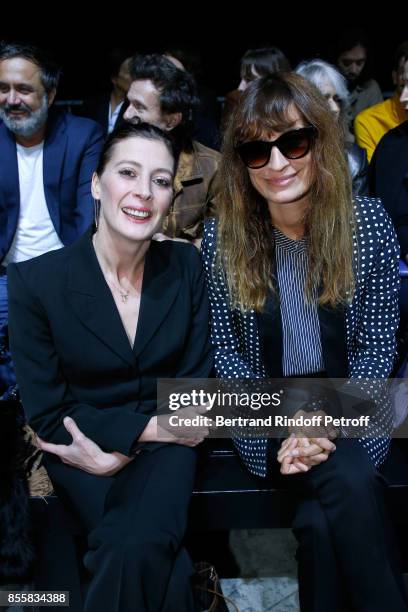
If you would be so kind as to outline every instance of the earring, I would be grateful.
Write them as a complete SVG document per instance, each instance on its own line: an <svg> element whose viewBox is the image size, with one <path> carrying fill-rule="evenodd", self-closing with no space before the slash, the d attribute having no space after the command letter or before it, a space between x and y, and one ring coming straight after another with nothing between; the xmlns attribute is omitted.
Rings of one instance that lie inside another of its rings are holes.
<svg viewBox="0 0 408 612"><path fill-rule="evenodd" d="M94 218L95 228L97 232L98 226L98 222L100 211L100 200L93 198L94 206Z"/></svg>

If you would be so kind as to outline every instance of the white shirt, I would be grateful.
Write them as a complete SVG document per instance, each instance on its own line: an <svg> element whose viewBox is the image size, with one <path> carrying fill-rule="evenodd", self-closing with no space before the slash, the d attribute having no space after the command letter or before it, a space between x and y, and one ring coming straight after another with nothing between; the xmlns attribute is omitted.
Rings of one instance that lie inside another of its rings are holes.
<svg viewBox="0 0 408 612"><path fill-rule="evenodd" d="M109 110L108 129L108 134L109 134L113 131L114 127L122 106L123 105L123 101L119 103L114 112L112 114L112 106L110 102L109 105Z"/></svg>
<svg viewBox="0 0 408 612"><path fill-rule="evenodd" d="M17 151L20 197L20 209L17 227L12 244L2 263L5 267L9 262L18 262L33 258L46 252L58 249L64 246L57 235L48 210L45 197L43 175L43 143L30 147L24 147L17 144Z"/></svg>

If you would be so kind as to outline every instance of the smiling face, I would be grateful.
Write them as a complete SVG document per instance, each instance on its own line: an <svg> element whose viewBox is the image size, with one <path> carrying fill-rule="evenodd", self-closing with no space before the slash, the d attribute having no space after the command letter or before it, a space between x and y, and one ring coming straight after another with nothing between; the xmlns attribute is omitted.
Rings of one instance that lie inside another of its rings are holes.
<svg viewBox="0 0 408 612"><path fill-rule="evenodd" d="M47 95L41 80L41 69L35 63L20 57L0 61L0 117L4 122L7 128L14 133L28 138L33 136L44 127L47 119L48 109L54 98L55 94L55 89Z"/></svg>
<svg viewBox="0 0 408 612"><path fill-rule="evenodd" d="M162 129L166 129L165 117L160 108L160 93L151 80L136 80L132 82L127 94L129 105L124 115L125 120L136 124L142 122L150 123Z"/></svg>
<svg viewBox="0 0 408 612"><path fill-rule="evenodd" d="M287 159L275 145L271 151L269 162L263 167L259 169L248 169L249 177L254 188L267 202L271 212L273 208L299 202L304 203L313 181L313 173L312 150L299 159ZM305 122L296 108L292 107L288 115L289 126L287 130L280 132L271 132L261 140L273 141L287 131L307 126Z"/></svg>
<svg viewBox="0 0 408 612"><path fill-rule="evenodd" d="M159 229L171 203L173 194L174 159L163 142L132 135L113 146L110 158L100 176L94 174L92 185L93 198L100 200L101 205L98 229L108 230L110 234L122 239L133 241L148 241Z"/></svg>

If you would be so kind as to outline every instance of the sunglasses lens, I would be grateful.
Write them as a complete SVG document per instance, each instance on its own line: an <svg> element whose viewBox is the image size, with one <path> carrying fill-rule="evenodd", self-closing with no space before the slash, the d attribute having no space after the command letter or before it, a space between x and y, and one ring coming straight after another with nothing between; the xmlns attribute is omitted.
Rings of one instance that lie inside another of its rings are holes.
<svg viewBox="0 0 408 612"><path fill-rule="evenodd" d="M244 164L248 167L254 169L263 167L268 163L270 155L271 147L268 142L256 141L244 143L238 147L238 152Z"/></svg>
<svg viewBox="0 0 408 612"><path fill-rule="evenodd" d="M284 135L279 144L279 149L284 156L289 159L298 159L306 155L310 149L312 139L313 135L311 131L304 129L295 130Z"/></svg>
<svg viewBox="0 0 408 612"><path fill-rule="evenodd" d="M270 158L272 146L276 146L284 157L288 159L299 159L305 156L309 151L316 132L313 127L308 127L290 131L284 134L274 141L252 141L241 144L237 148L238 153L246 166L252 169L258 169L264 167L268 162Z"/></svg>

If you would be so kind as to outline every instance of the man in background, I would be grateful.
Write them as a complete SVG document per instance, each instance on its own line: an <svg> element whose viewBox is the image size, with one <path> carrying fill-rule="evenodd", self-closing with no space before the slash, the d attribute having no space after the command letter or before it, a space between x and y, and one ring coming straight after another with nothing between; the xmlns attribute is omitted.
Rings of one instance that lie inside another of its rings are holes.
<svg viewBox="0 0 408 612"><path fill-rule="evenodd" d="M188 240L199 246L202 237L204 217L211 216L217 192L216 177L220 156L218 152L203 145L193 139L194 115L199 105L194 79L188 72L177 67L165 56L158 54L133 56L130 67L132 82L127 95L129 104L123 119L132 123L145 122L152 124L170 133L181 153L174 183L175 193L173 203L163 226L163 234L155 236L159 238L179 238Z"/></svg>
<svg viewBox="0 0 408 612"><path fill-rule="evenodd" d="M87 228L93 219L93 203L90 189L92 174L96 167L103 141L102 129L95 122L51 109L57 90L60 73L59 67L39 48L26 44L2 43L0 47L0 157L0 261L0 341L1 351L0 376L0 396L16 382L7 345L8 308L7 303L7 265L11 262L20 262L73 243Z"/></svg>
<svg viewBox="0 0 408 612"><path fill-rule="evenodd" d="M393 82L396 88L393 96L385 101L366 109L357 115L354 124L354 130L357 144L366 149L368 160L370 161L376 147L384 135L390 130L396 127L408 119L408 41L406 41L399 46L395 55L394 66L392 73Z"/></svg>

